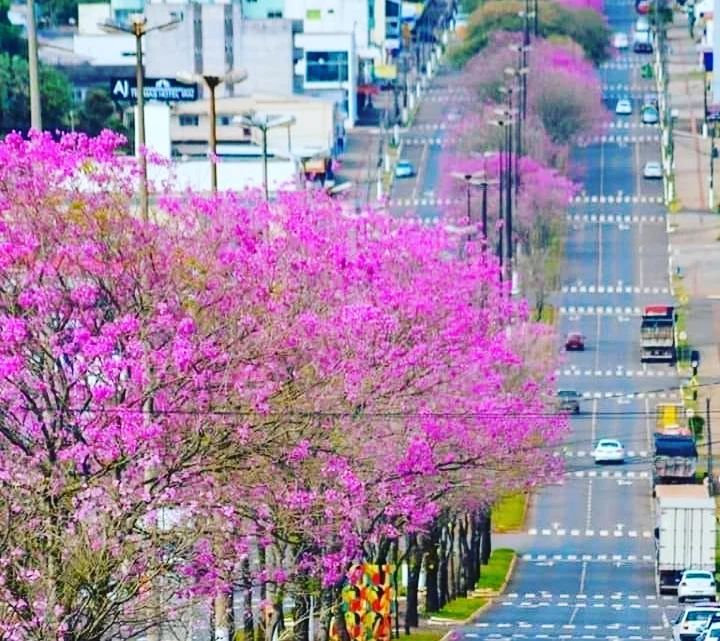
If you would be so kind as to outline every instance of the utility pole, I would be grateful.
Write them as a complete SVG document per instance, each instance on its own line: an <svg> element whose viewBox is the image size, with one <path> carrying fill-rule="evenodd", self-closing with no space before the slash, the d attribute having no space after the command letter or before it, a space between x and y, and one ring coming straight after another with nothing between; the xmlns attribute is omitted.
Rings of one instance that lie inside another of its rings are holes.
<svg viewBox="0 0 720 641"><path fill-rule="evenodd" d="M707 464L710 494L714 495L713 459L712 448L711 420L710 403L710 399L709 396L706 400L706 426L707 442L708 460Z"/></svg>
<svg viewBox="0 0 720 641"><path fill-rule="evenodd" d="M35 0L27 0L27 12L26 21L28 44L28 59L30 103L31 128L39 131L42 130L42 119L39 74L37 31L36 23L35 4Z"/></svg>

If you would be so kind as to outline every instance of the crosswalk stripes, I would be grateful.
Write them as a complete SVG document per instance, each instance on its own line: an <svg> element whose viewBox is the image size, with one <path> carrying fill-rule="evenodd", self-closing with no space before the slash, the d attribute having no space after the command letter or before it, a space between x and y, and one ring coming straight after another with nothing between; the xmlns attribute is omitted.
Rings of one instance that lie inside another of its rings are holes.
<svg viewBox="0 0 720 641"><path fill-rule="evenodd" d="M439 137L403 137L403 145L408 146L424 146L422 145L441 146L444 144L452 144L458 141L454 139Z"/></svg>
<svg viewBox="0 0 720 641"><path fill-rule="evenodd" d="M615 120L608 123L607 126L608 129L650 129L657 130L657 125L647 123L626 121L627 120Z"/></svg>
<svg viewBox="0 0 720 641"><path fill-rule="evenodd" d="M549 561L547 560L562 562L619 562L652 563L655 559L650 555L619 555L597 554L541 554L523 553L520 558L524 561Z"/></svg>
<svg viewBox="0 0 720 641"><path fill-rule="evenodd" d="M627 195L591 195L584 194L571 197L569 203L600 203L619 204L628 203L637 204L641 203L654 204L654 203L661 204L664 202L663 196Z"/></svg>
<svg viewBox="0 0 720 641"><path fill-rule="evenodd" d="M642 316L642 309L638 306L590 306L584 306L559 306L559 313L562 315L621 315L637 317Z"/></svg>
<svg viewBox="0 0 720 641"><path fill-rule="evenodd" d="M401 207L434 206L444 206L460 204L464 202L462 199L452 198L439 198L441 197L427 196L429 197L411 198L392 198L388 201L390 206Z"/></svg>
<svg viewBox="0 0 720 641"><path fill-rule="evenodd" d="M568 214L566 218L568 222L584 222L612 224L637 224L644 223L665 224L666 220L665 216L657 215L642 215L598 214Z"/></svg>
<svg viewBox="0 0 720 641"><path fill-rule="evenodd" d="M582 450L571 450L567 449L558 453L567 458L588 458L593 456L592 451ZM629 458L636 458L634 457L646 458L649 456L649 452L645 450L628 450L626 453ZM595 472L599 474L599 471Z"/></svg>
<svg viewBox="0 0 720 641"><path fill-rule="evenodd" d="M620 91L641 91L649 93L654 93L655 89L652 83L643 84L637 83L605 83L601 86L603 92L607 91L611 92Z"/></svg>
<svg viewBox="0 0 720 641"><path fill-rule="evenodd" d="M590 145L603 143L606 144L633 144L658 142L662 139L659 133L657 134L631 135L614 134L598 135L578 139L578 146L585 147Z"/></svg>
<svg viewBox="0 0 720 641"><path fill-rule="evenodd" d="M652 537L652 533L648 531L627 530L589 529L584 530L578 529L568 529L560 528L556 529L544 528L532 528L527 531L527 535L532 536L581 537L626 538L644 538L648 539Z"/></svg>
<svg viewBox="0 0 720 641"><path fill-rule="evenodd" d="M679 389L673 392L663 391L633 392L629 393L622 391L611 391L607 392L593 391L583 391L581 396L585 399L617 399L619 403L623 400L644 399L646 398L651 399L662 398L660 399L671 398L676 398L681 394Z"/></svg>
<svg viewBox="0 0 720 641"><path fill-rule="evenodd" d="M483 641L546 641L550 639L560 641L667 641L667 637L660 635L648 636L638 635L620 636L616 634L598 636L590 634L582 634L579 636L571 634L555 634L551 635L546 633L530 635L522 633L503 634L499 632L487 634L481 637L479 633L469 632L463 631L462 637L474 640L479 638Z"/></svg>
<svg viewBox="0 0 720 641"><path fill-rule="evenodd" d="M639 61L631 60L613 60L601 64L600 67L603 69L614 70L623 70L634 69L642 67L643 63Z"/></svg>
<svg viewBox="0 0 720 641"><path fill-rule="evenodd" d="M565 368L555 370L555 375L572 376L585 376L626 378L637 377L658 377L673 376L677 374L672 370L656 370L650 369L646 370L604 369L591 369Z"/></svg>
<svg viewBox="0 0 720 641"><path fill-rule="evenodd" d="M643 287L618 284L614 286L612 285L563 285L561 289L562 293L569 293L610 294L614 293L619 294L625 293L626 294L669 294L669 287Z"/></svg>
<svg viewBox="0 0 720 641"><path fill-rule="evenodd" d="M595 470L573 470L564 472L566 477L582 478L617 479L650 479L650 473L646 471L621 471Z"/></svg>

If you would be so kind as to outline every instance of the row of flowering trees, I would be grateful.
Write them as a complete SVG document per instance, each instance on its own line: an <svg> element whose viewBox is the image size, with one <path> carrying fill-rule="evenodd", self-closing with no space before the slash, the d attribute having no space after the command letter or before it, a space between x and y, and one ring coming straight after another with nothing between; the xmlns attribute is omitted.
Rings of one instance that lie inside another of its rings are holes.
<svg viewBox="0 0 720 641"><path fill-rule="evenodd" d="M0 640L92 641L140 635L157 638L158 627L191 618L199 604L215 603L218 639L228 634L231 595L243 594L246 639L260 622L269 636L285 622L284 597L292 597L297 641L308 639L309 596L322 605L320 624L327 639L350 568L359 561L387 562L393 549L407 555L437 554L442 518L461 514L458 589L471 589L479 571L479 538L488 505L502 495L552 478L559 466L552 452L566 425L553 409L552 335L530 320L527 306L509 297L493 258L470 241L458 261L457 240L443 231L397 221L371 211L347 217L332 200L316 193L282 193L270 204L255 192L159 198L148 221L133 215L134 168L115 156L120 139L107 132L98 137L11 134L0 145ZM268 606L266 618L252 620L254 594Z"/></svg>
<svg viewBox="0 0 720 641"><path fill-rule="evenodd" d="M546 35L552 38L534 37L525 58L527 65L523 86L513 81L508 102L508 70L517 68L523 60L522 50L525 41L519 3L508 0L490 0L479 5L472 15L466 39L455 46L461 62L470 49L482 49L464 63L456 82L471 98L466 103L467 114L451 125L443 160L443 192L459 202L466 187L453 175L481 173L497 181L507 164L508 153L513 174L513 242L517 244L517 261L524 293L533 301L538 318L542 316L547 292L556 284L558 245L562 236L568 200L578 189L566 176L571 168L570 149L582 139L598 134L609 118L603 103L601 86L595 64L608 57L608 31L601 14L602 4L594 0L543 1L539 3L540 36ZM507 151L504 128L497 126L498 114L506 113L513 108L513 146ZM494 214L501 209L499 189L488 188L488 208L494 225L504 224ZM455 216L463 216L462 208L456 207ZM516 144L519 120L520 124L520 144Z"/></svg>

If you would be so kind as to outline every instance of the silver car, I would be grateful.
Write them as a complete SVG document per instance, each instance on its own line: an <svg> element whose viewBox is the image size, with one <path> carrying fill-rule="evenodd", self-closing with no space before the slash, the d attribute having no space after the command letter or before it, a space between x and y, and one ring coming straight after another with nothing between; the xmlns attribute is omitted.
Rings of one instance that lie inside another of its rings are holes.
<svg viewBox="0 0 720 641"><path fill-rule="evenodd" d="M720 612L720 607L713 604L698 604L687 608L677 616L673 623L672 629L673 641L695 641L697 636L711 619L712 615Z"/></svg>
<svg viewBox="0 0 720 641"><path fill-rule="evenodd" d="M574 414L580 414L580 401L582 397L577 391L571 390L559 390L557 394L559 410L564 411L571 412Z"/></svg>

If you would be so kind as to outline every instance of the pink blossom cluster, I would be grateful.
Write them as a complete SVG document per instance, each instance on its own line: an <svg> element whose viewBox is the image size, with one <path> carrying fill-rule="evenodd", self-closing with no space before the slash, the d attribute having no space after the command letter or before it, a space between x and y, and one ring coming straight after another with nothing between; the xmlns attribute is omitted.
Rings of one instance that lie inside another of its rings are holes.
<svg viewBox="0 0 720 641"><path fill-rule="evenodd" d="M333 200L318 193L282 193L269 204L254 190L206 197L191 193L160 198L147 222L135 213L132 196L136 170L114 156L118 138L32 134L28 140L14 134L0 144L0 491L2 536L0 551L0 636L7 640L87 638L120 633L153 616L162 589L165 617L198 594L216 594L249 572L249 580L269 585L314 580L331 586L378 541L426 529L444 508L477 509L510 490L527 488L556 474L561 466L552 451L567 426L553 409L553 362L550 331L529 321L527 305L510 298L493 259L473 241L457 259L457 238L441 228L427 228L370 211L348 217ZM556 178L524 159L529 181L543 189Z"/></svg>

